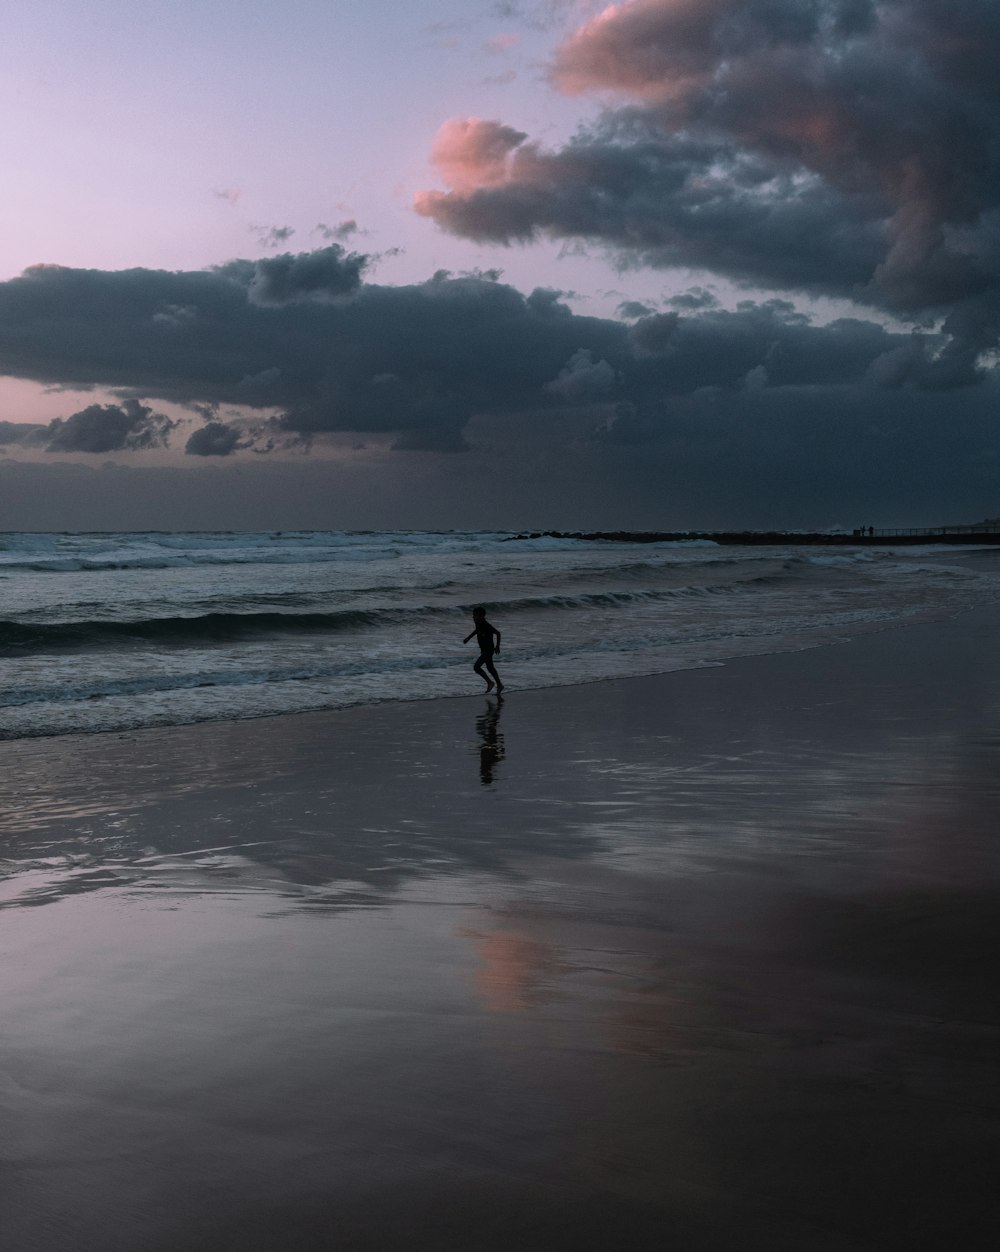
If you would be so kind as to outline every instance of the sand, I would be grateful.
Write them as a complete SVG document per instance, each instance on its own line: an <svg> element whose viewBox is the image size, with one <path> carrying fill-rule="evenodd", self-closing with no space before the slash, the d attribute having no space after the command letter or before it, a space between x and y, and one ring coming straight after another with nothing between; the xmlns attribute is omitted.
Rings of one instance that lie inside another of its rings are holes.
<svg viewBox="0 0 1000 1252"><path fill-rule="evenodd" d="M994 990L999 953L1000 611L987 609L796 654L754 657L706 670L546 691L517 692L514 653L503 671L511 687L500 709L480 697L382 706L270 720L0 745L5 871L0 887L4 1024L0 1040L0 1196L5 1252L220 1250L668 1248L692 1252L985 1248L996 1246L1000 1014Z"/></svg>

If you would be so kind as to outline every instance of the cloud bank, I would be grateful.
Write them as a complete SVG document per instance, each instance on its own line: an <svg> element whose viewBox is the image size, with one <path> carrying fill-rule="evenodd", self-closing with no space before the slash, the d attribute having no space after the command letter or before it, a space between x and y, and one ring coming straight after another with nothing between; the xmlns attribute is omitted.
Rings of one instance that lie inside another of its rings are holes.
<svg viewBox="0 0 1000 1252"><path fill-rule="evenodd" d="M945 330L901 333L862 316L820 324L782 298L756 298L726 310L700 287L658 305L625 301L622 320L578 315L552 289L521 293L487 272L390 287L364 281L368 258L332 244L315 252L235 261L199 272L107 271L38 266L0 285L0 353L6 373L56 387L109 389L120 397L43 425L0 422L0 445L23 458L59 453L62 514L45 505L53 525L141 525L144 508L163 525L247 525L258 505L231 481L210 476L230 462L253 479L274 525L380 525L454 526L669 527L930 522L995 515L1000 488L1000 445L995 416L1000 382L988 359L970 356L962 369L954 335ZM212 487L212 500L179 517L178 478L122 466L122 457L169 445L200 473L187 475ZM42 467L8 461L2 469L9 526L26 526ZM68 472L71 456L94 466L108 452L117 455L107 503L87 503L98 479ZM192 416L186 425L158 411L157 403L185 406ZM331 460L298 456L298 471L281 450L321 452L326 442ZM310 482L308 502L291 484Z"/></svg>
<svg viewBox="0 0 1000 1252"><path fill-rule="evenodd" d="M0 422L0 445L19 444L41 448L48 452L98 454L123 451L130 452L166 447L172 431L179 423L132 398L119 404L91 405L65 418L57 418L46 424Z"/></svg>
<svg viewBox="0 0 1000 1252"><path fill-rule="evenodd" d="M333 245L314 252L231 262L204 272L104 271L38 266L0 285L0 346L7 373L52 385L108 387L132 398L110 406L95 405L25 436L50 451L103 452L165 446L175 425L139 398L176 402L199 412L203 425L186 440L190 455L225 456L248 447L260 451L338 431L385 436L400 450L462 451L471 419L488 416L501 433L504 422L528 414L578 418L580 431L618 404L665 414L670 403L708 389L853 388L881 393L954 388L980 378L979 368L956 369L953 341L945 334L899 334L869 320L849 318L818 326L784 300L746 301L733 311L713 306L703 293L692 293L688 306L652 313L643 305L630 308L632 323L574 314L555 292L539 289L526 296L490 275L454 277L441 273L422 283L392 288L362 281L366 258ZM243 424L219 417L219 405L234 406L248 416Z"/></svg>
<svg viewBox="0 0 1000 1252"><path fill-rule="evenodd" d="M498 120L460 119L443 125L431 155L448 190L420 193L415 208L452 233L477 241L510 244L546 236L604 244L627 263L704 269L741 283L773 290L849 298L914 319L944 319L955 382L974 373L979 355L995 345L1000 324L1000 111L995 52L1000 36L1000 7L982 0L627 0L585 23L558 48L548 69L553 88L568 95L593 94L610 103L598 121L552 152Z"/></svg>

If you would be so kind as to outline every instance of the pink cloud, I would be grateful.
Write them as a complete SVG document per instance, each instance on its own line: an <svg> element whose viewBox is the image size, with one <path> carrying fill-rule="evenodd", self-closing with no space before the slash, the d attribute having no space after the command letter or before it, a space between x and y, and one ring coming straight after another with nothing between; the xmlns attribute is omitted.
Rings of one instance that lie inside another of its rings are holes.
<svg viewBox="0 0 1000 1252"><path fill-rule="evenodd" d="M648 264L696 266L780 288L860 295L899 309L938 307L996 290L998 134L995 66L981 49L996 47L1000 18L994 5L913 0L879 3L850 0L624 0L585 22L556 50L548 73L562 93L610 93L626 98L553 152L546 152L503 122L472 119L447 124L438 135L433 159L450 191L422 193L416 208L458 236L507 244L548 236L601 243Z"/></svg>
<svg viewBox="0 0 1000 1252"><path fill-rule="evenodd" d="M845 64L827 55L821 13L811 6L752 6L741 0L630 0L611 6L576 31L558 49L549 70L552 83L565 94L610 91L632 97L650 107L648 116L666 134L707 122L745 146L780 161L794 159L835 186L851 188L868 179L901 206L888 227L893 246L879 272L883 276L933 252L942 242L938 223L946 217L952 193L941 178L942 161L915 149L906 127L879 115L873 118ZM850 49L857 34L868 36L878 27L862 25L842 32L841 48ZM884 28L884 32L901 39L901 30ZM933 148L930 131L922 145Z"/></svg>
<svg viewBox="0 0 1000 1252"><path fill-rule="evenodd" d="M550 72L553 83L568 95L594 90L619 91L645 99L665 99L704 81L711 73L719 53L714 38L721 11L732 7L731 0L635 0L631 3L613 4L574 33L556 52Z"/></svg>
<svg viewBox="0 0 1000 1252"><path fill-rule="evenodd" d="M525 134L499 122L472 118L456 118L443 123L434 141L430 158L446 184L456 192L465 193L481 188L501 185L509 180L511 154L528 138Z"/></svg>

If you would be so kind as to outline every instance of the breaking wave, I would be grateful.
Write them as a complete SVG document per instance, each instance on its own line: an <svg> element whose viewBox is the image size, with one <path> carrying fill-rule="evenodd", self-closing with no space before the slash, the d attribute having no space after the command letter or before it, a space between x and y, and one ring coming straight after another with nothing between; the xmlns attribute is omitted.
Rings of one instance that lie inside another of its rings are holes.
<svg viewBox="0 0 1000 1252"><path fill-rule="evenodd" d="M965 560L961 551L838 548L836 552L688 543L611 543L544 537L511 543L508 533L268 532L257 534L0 535L0 738L90 732L268 715L361 703L475 693L473 649L463 645L472 607L481 603L503 634L503 669L508 691L647 674L718 663L731 657L815 646L902 619L945 613L1000 597L1000 564Z"/></svg>

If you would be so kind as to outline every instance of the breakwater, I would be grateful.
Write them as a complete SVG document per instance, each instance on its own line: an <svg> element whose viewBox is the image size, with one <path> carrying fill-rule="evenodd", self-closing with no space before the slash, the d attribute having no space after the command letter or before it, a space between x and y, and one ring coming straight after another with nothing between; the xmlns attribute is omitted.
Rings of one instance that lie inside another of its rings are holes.
<svg viewBox="0 0 1000 1252"><path fill-rule="evenodd" d="M849 533L766 531L541 531L525 532L508 538L512 541L545 538L631 543L652 543L706 541L728 545L863 546L903 546L933 544L1000 544L1000 530L978 530L971 527L896 530L888 529Z"/></svg>

